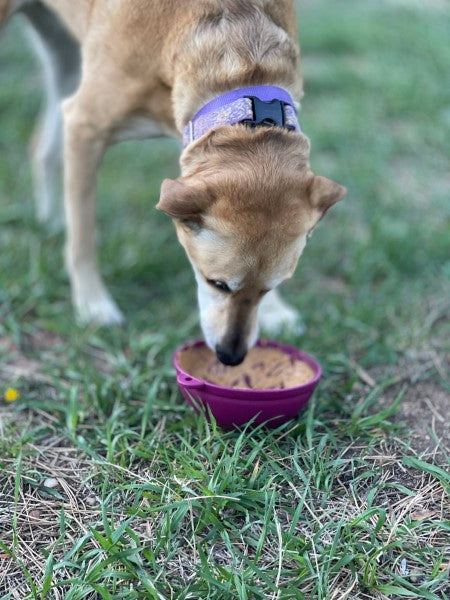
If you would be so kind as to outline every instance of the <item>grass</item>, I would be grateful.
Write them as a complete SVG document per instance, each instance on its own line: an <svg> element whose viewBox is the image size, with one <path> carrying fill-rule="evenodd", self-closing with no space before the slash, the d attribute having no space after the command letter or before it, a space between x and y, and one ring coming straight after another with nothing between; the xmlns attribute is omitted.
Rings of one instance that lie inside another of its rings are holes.
<svg viewBox="0 0 450 600"><path fill-rule="evenodd" d="M23 158L40 102L38 72L24 43L18 19L0 35L0 392L11 386L21 391L19 401L0 404L0 599L26 599L293 599L316 600L410 598L441 600L449 599L448 411L450 392L448 375L450 271L450 220L448 156L450 90L448 81L450 12L440 2L408 9L398 2L338 2L304 2L300 11L305 89L301 124L312 140L312 167L349 186L348 198L328 215L310 243L293 281L286 287L285 296L301 311L309 329L301 339L287 333L282 337L318 355L326 373L316 394L300 418L269 432L261 429L225 432L192 413L177 391L170 359L175 346L198 333L194 280L168 220L154 210L161 178L177 176L177 143L170 141L128 144L110 150L100 175L98 206L102 271L129 322L125 328L81 328L74 322L62 259L63 235L36 225L34 218L29 163Z"/></svg>

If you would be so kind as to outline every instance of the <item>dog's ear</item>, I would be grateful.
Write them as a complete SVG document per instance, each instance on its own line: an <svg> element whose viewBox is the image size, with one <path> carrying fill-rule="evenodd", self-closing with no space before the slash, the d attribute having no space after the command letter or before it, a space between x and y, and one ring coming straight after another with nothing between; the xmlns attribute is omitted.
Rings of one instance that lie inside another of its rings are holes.
<svg viewBox="0 0 450 600"><path fill-rule="evenodd" d="M212 202L204 182L189 182L183 181L183 177L176 180L165 179L162 183L159 202L156 206L157 209L162 211L173 218L200 223L202 214Z"/></svg>
<svg viewBox="0 0 450 600"><path fill-rule="evenodd" d="M308 189L310 201L312 205L323 213L324 213L333 205L344 197L348 190L343 186L325 177L319 176L314 176L310 184Z"/></svg>

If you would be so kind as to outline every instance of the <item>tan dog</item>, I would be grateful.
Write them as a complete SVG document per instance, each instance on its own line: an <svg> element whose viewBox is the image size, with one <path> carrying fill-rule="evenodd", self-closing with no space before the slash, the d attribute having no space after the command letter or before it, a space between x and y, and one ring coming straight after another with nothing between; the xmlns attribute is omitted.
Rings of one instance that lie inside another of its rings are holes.
<svg viewBox="0 0 450 600"><path fill-rule="evenodd" d="M62 127L64 134L64 188L67 229L67 261L75 307L81 318L107 324L121 322L122 316L105 287L98 271L95 244L95 187L97 168L108 145L124 139L171 134L180 137L186 124L203 105L226 91L247 86L262 85L283 87L298 102L302 94L294 0L59 0L0 0L0 21L19 9L26 14L32 26L34 39L45 67L48 92L48 102L34 159L40 218L50 217ZM182 177L175 181L164 180L158 208L173 217L179 238L192 264L198 283L201 323L207 342L225 364L239 364L258 336L258 318L272 329L294 321L297 313L280 300L274 289L283 281L292 276L309 235L326 210L345 195L345 187L313 174L309 167L309 142L303 134L280 127L254 127L238 124L213 128L185 148L181 156ZM79 78L78 45L81 49L82 65ZM58 107L62 100L62 121Z"/></svg>

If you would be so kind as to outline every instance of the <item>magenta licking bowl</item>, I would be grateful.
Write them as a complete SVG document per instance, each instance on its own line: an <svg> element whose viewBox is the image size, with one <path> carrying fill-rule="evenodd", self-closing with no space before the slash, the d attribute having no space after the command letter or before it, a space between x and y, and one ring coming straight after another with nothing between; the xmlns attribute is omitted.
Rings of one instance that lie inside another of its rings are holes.
<svg viewBox="0 0 450 600"><path fill-rule="evenodd" d="M292 361L298 360L307 364L312 370L314 374L313 378L306 383L293 387L288 387L281 389L245 389L221 386L195 377L180 366L179 357L182 352L188 349L205 347L205 341L195 341L185 344L177 349L173 357L173 361L177 374L177 382L186 401L198 412L202 406L209 410L214 417L218 425L225 429L230 429L237 426L243 426L252 420L252 425L266 423L268 427L275 427L297 416L301 409L305 406L312 394L321 376L322 372L319 362L311 355L292 346L272 341L259 341L256 346L275 349L289 355Z"/></svg>

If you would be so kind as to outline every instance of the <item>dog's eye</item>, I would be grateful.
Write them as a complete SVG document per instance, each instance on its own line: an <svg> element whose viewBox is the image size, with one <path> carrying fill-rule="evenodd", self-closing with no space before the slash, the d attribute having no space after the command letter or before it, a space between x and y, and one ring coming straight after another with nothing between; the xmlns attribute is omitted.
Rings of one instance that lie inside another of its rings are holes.
<svg viewBox="0 0 450 600"><path fill-rule="evenodd" d="M217 280L207 279L207 283L213 287L221 291L226 293L230 293L231 291L229 287L225 282Z"/></svg>

